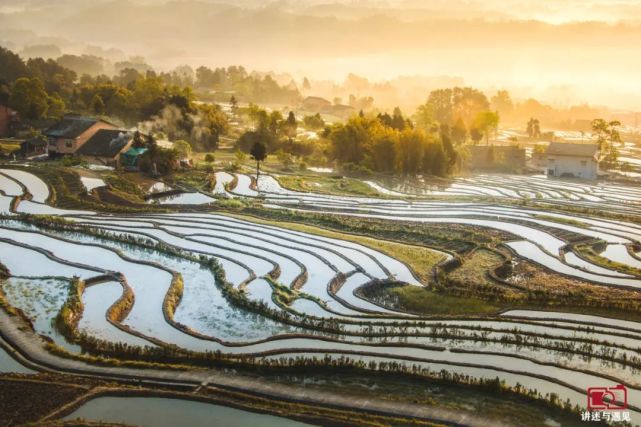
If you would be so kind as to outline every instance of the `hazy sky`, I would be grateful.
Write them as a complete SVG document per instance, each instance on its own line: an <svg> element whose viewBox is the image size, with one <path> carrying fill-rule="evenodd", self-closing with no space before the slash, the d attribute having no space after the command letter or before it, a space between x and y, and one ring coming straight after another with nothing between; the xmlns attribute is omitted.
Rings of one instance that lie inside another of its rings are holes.
<svg viewBox="0 0 641 427"><path fill-rule="evenodd" d="M54 43L64 51L81 54L91 45L116 49L124 55L142 55L157 68L169 68L181 64L219 66L241 64L251 69L287 72L296 78L329 79L342 81L350 71L377 81L405 75L462 77L465 83L487 89L508 88L518 97L535 96L560 106L578 102L588 102L641 111L641 54L641 0L403 0L369 1L296 0L272 2L245 0L228 3L223 1L99 0L94 1L0 0L0 43L19 51L26 45Z"/></svg>

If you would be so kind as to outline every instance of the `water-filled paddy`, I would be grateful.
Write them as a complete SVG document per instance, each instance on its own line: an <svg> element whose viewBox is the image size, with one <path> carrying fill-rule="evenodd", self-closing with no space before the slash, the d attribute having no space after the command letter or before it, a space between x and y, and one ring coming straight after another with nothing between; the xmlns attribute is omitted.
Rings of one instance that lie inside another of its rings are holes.
<svg viewBox="0 0 641 427"><path fill-rule="evenodd" d="M173 427L180 425L197 427L228 426L281 427L292 427L309 425L282 417L251 412L233 408L202 402L178 399L151 397L99 397L89 401L73 412L65 417L64 420L73 420L79 418L87 420L134 425L141 427Z"/></svg>
<svg viewBox="0 0 641 427"><path fill-rule="evenodd" d="M0 173L10 177L19 182L26 187L28 192L32 195L33 199L32 200L39 203L45 203L49 196L49 189L45 182L31 173L15 169L0 169Z"/></svg>
<svg viewBox="0 0 641 427"><path fill-rule="evenodd" d="M100 178L97 178L81 176L80 179L82 183L85 187L88 192L91 192L93 189L104 186L107 184Z"/></svg>
<svg viewBox="0 0 641 427"><path fill-rule="evenodd" d="M201 204L214 203L215 199L200 193L180 193L180 194L168 196L161 197L148 200L148 203L169 204L192 204L197 205Z"/></svg>
<svg viewBox="0 0 641 427"><path fill-rule="evenodd" d="M21 364L12 357L7 353L4 348L0 347L0 373L21 373L28 374L37 372L28 368Z"/></svg>
<svg viewBox="0 0 641 427"><path fill-rule="evenodd" d="M345 332L386 331L390 337L366 337L344 334L333 336L287 325L229 304L212 272L195 262L134 246L73 233L52 233L71 239L71 243L32 233L2 229L3 237L51 251L62 260L86 264L96 269L83 273L87 276L105 270L121 273L135 294L135 305L123 323L148 337L193 350L219 350L233 354L275 352L279 355L360 352L364 360L401 360L409 356L424 366L489 378L497 377L575 399L575 388L583 389L589 383L606 381L605 374L638 386L635 371L602 358L602 353L637 358L641 331L636 324L593 316L586 318L558 315L529 316L521 312L506 313L505 319L428 320L424 325L404 328L387 326L392 319L353 317L364 314L347 306L386 314L385 310L354 295L354 289L371 279L393 277L411 284L419 284L407 266L386 254L356 243L265 225L223 215L196 213L101 217L53 208L49 211L120 233L162 242L196 256L206 253L218 259L229 282L242 288L252 300L261 301L275 310L284 309L273 304L271 285L261 277L279 267L278 283L289 286L304 272L297 286L302 292L322 299L328 309L309 299L297 298L290 307L294 312L337 321ZM633 223L561 214L521 208L463 202L412 201L387 199L340 197L294 192L281 188L271 176L259 182L260 195L280 207L303 209L322 208L325 212L386 219L446 224L455 223L500 229L524 239L508 243L515 253L561 273L610 285L635 286L640 281L628 274L595 265L567 251L564 258L560 253L569 232L610 242L602 256L632 262L636 260L625 245L641 236L641 228ZM116 281L89 286L82 298L88 313L80 322L81 330L108 340L146 342L108 324L103 314L123 291ZM198 333L236 345L232 346L191 336L165 320L161 307L175 273L185 280L182 298L175 311L174 320ZM548 198L590 205L612 197L596 188L586 189L574 183L564 190L547 181L541 190ZM0 261L19 271L20 254L36 261L32 274L42 275L56 268L67 276L76 268L6 242L18 255L0 253ZM488 197L509 197L529 191L527 182L507 189L498 181L481 191ZM570 353L564 358L555 348L592 340L593 358L584 358ZM256 196L248 176L239 175L235 195ZM33 291L30 312L41 330L43 323L38 317L40 293ZM457 184L456 192L473 194L480 184L472 179ZM337 299L327 285L342 273L347 279L337 291ZM444 327L453 335L405 337L406 333L427 334ZM503 336L525 337L521 348L514 344L500 344ZM36 202L24 202L24 209L44 212L50 207ZM622 198L635 198L632 189L613 189ZM233 177L223 174L217 184L220 193ZM638 406L639 391L631 388L630 401ZM356 320L379 323L368 326L345 323ZM309 335L294 338L281 336L292 333ZM135 261L149 261L155 265L144 265ZM279 339L257 343L272 336ZM529 319L509 319L510 315Z"/></svg>
<svg viewBox="0 0 641 427"><path fill-rule="evenodd" d="M66 300L69 292L70 282L66 280L51 278L38 279L10 277L0 282L0 287L11 305L19 309L31 319L34 329L37 333L48 337L61 346L73 352L78 352L80 347L70 343L62 336L54 326L55 318Z"/></svg>

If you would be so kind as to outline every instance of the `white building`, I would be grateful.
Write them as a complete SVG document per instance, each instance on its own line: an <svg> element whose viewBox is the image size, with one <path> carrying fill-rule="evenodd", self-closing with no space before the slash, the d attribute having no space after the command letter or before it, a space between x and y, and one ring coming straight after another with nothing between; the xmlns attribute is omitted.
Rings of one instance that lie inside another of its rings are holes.
<svg viewBox="0 0 641 427"><path fill-rule="evenodd" d="M561 177L574 177L586 179L597 179L599 156L599 149L597 144L567 143L551 142L548 147L545 154L546 164L546 173L548 176Z"/></svg>

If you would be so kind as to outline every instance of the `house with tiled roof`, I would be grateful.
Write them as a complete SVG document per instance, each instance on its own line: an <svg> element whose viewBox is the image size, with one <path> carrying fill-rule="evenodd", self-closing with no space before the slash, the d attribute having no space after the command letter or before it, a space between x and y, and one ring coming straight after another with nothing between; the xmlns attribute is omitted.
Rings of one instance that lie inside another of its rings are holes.
<svg viewBox="0 0 641 427"><path fill-rule="evenodd" d="M91 163L112 166L118 165L120 159L120 155L128 150L132 147L134 139L134 133L126 130L118 129L99 129L75 153Z"/></svg>
<svg viewBox="0 0 641 427"><path fill-rule="evenodd" d="M598 144L590 143L571 143L551 142L547 148L545 153L546 173L548 176L559 177L573 177L587 179L596 179L598 175L598 166L600 153Z"/></svg>
<svg viewBox="0 0 641 427"><path fill-rule="evenodd" d="M44 136L49 140L49 152L52 154L75 154L99 129L115 129L116 126L104 120L78 116L66 116L43 132Z"/></svg>

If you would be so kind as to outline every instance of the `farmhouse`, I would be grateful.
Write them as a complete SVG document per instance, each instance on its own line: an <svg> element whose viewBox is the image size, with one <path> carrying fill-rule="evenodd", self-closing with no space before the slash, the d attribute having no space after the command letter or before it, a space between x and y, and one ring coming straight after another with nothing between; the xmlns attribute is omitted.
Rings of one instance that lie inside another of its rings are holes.
<svg viewBox="0 0 641 427"><path fill-rule="evenodd" d="M590 143L586 144L580 143L567 143L551 142L546 151L546 173L548 176L561 177L574 177L586 179L596 179L598 172L599 150L598 145Z"/></svg>
<svg viewBox="0 0 641 427"><path fill-rule="evenodd" d="M36 138L24 139L18 139L12 138L4 139L0 139L0 156L15 160L18 159L34 159L46 157L48 154L48 143L46 139L42 137L34 137Z"/></svg>
<svg viewBox="0 0 641 427"><path fill-rule="evenodd" d="M301 105L301 109L312 112L320 112L324 111L332 106L331 102L321 97L313 96L309 96L303 100Z"/></svg>
<svg viewBox="0 0 641 427"><path fill-rule="evenodd" d="M75 154L99 129L115 129L115 126L103 120L77 116L66 116L56 124L47 129L44 133L49 142L49 152L52 154Z"/></svg>
<svg viewBox="0 0 641 427"><path fill-rule="evenodd" d="M100 129L92 136L78 149L77 154L91 163L112 166L118 165L120 159L120 155L130 149L133 143L134 138L134 134L126 130L114 129Z"/></svg>
<svg viewBox="0 0 641 427"><path fill-rule="evenodd" d="M18 157L25 159L32 159L36 158L45 157L48 155L48 142L45 138L41 137L35 137L20 142L20 147L18 151Z"/></svg>

